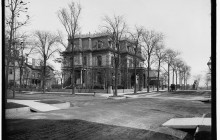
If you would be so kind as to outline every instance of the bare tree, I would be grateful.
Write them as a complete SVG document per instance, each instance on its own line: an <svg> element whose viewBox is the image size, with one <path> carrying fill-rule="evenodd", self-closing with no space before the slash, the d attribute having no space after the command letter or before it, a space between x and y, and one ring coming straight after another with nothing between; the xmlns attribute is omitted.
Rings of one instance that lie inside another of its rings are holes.
<svg viewBox="0 0 220 140"><path fill-rule="evenodd" d="M113 49L114 49L113 53L114 57L114 74L115 72L114 81L115 81L114 84L115 91L113 95L113 96L117 96L117 90L118 72L120 64L120 41L125 34L127 30L127 26L125 21L123 17L122 16L118 16L114 15L111 19L109 16L105 16L103 20L104 20L104 23L103 27L110 37L112 41L113 45Z"/></svg>
<svg viewBox="0 0 220 140"><path fill-rule="evenodd" d="M186 73L186 79L185 77L186 82L185 82L187 86L188 82L187 84L189 78L191 77L191 67L189 65ZM197 89L198 88L200 80L199 78L199 81L197 85Z"/></svg>
<svg viewBox="0 0 220 140"><path fill-rule="evenodd" d="M184 90L186 90L187 81L190 76L191 67L186 64L184 64L181 69L181 70L183 74L182 76L184 81Z"/></svg>
<svg viewBox="0 0 220 140"><path fill-rule="evenodd" d="M24 67L25 60L24 51L26 55L26 56L30 55L34 49L36 47L33 45L29 45L32 43L28 42L27 37L26 35L20 43L20 45L18 45L18 49L20 52L19 58L17 60L18 65L20 73L20 79L19 77L20 83L20 90L19 90L21 93L22 86L24 83L24 78L21 77L23 77L24 71L25 70ZM23 79L23 84L22 82L22 78Z"/></svg>
<svg viewBox="0 0 220 140"><path fill-rule="evenodd" d="M49 32L43 31L37 31L34 33L35 39L35 46L34 50L35 52L40 54L43 59L43 70L42 74L43 80L42 89L43 87L43 93L45 93L45 89L46 79L45 80L46 74L46 68L47 60L49 60L52 55L56 52L59 52L59 48L57 46L57 42L59 41L59 37L58 36L53 34Z"/></svg>
<svg viewBox="0 0 220 140"><path fill-rule="evenodd" d="M157 59L158 63L158 68L157 66L158 73L157 80L158 82L157 87L157 91L159 91L159 87L160 75L161 63L165 62L166 58L166 54L164 45L162 44L158 45L155 47L155 55Z"/></svg>
<svg viewBox="0 0 220 140"><path fill-rule="evenodd" d="M6 53L6 58L5 56L6 66L6 72L5 77L6 75L5 82L5 87L6 91L5 92L6 96L4 97L7 97L8 82L8 78L9 66L10 62L15 61L15 59L14 55L12 55L16 50L15 51L16 41L16 30L17 30L27 24L29 20L29 16L27 15L26 14L26 19L22 18L21 17L22 21L19 20L19 17L26 12L27 12L27 3L22 1L23 0L7 0L6 3L6 16L5 20L7 31L8 35L6 39L8 39L8 44L6 49L5 47ZM14 89L13 92L13 97L15 97L15 88ZM15 73L15 62L13 67L14 71ZM14 88L15 87L15 82L14 80ZM14 75L15 77L15 74Z"/></svg>
<svg viewBox="0 0 220 140"><path fill-rule="evenodd" d="M134 60L134 80L135 78L134 87L134 94L138 93L137 92L137 85L136 81L137 61L137 53L139 48L140 50L142 40L141 39L144 29L145 28L141 27L135 26L135 30L134 33L130 33L130 35L131 41L135 48L135 50L134 48L135 54L133 58Z"/></svg>
<svg viewBox="0 0 220 140"><path fill-rule="evenodd" d="M64 49L67 49L68 46L64 39L64 37L63 33L59 30L56 32L58 32L59 40L60 45L61 44Z"/></svg>
<svg viewBox="0 0 220 140"><path fill-rule="evenodd" d="M152 31L145 30L143 34L143 38L144 44L145 44L143 48L145 49L145 52L147 57L148 67L148 77L147 75L148 79L147 92L149 92L150 74L150 67L151 57L153 54L153 52L155 48L158 44L162 42L163 38L163 34L162 33L158 33L154 31L150 30Z"/></svg>
<svg viewBox="0 0 220 140"><path fill-rule="evenodd" d="M176 77L176 90L177 88L178 75L178 71L180 73L181 68L183 64L183 62L180 58L176 58L174 62L175 71ZM179 84L180 84L180 83L179 82Z"/></svg>
<svg viewBox="0 0 220 140"><path fill-rule="evenodd" d="M75 36L77 32L78 30L79 32L79 17L81 13L81 9L82 9L80 4L78 3L70 2L72 3L68 4L68 9L64 8L58 11L58 17L61 23L64 27L68 35L68 38L71 44L72 48L72 94L75 94L75 81L74 68L75 70L74 61L74 42Z"/></svg>
<svg viewBox="0 0 220 140"><path fill-rule="evenodd" d="M166 52L166 61L168 65L168 71L167 69L168 75L168 92L170 90L169 85L170 87L170 65L171 67L173 63L175 58L178 57L176 56L180 54L179 53L171 49L167 49Z"/></svg>

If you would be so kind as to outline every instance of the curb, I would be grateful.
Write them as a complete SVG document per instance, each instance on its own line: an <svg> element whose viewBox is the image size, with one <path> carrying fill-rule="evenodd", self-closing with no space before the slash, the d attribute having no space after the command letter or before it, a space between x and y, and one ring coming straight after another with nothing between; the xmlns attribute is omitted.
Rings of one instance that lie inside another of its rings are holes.
<svg viewBox="0 0 220 140"><path fill-rule="evenodd" d="M6 108L6 112L7 114L16 113L21 113L30 112L30 107L23 107L19 108L7 109Z"/></svg>
<svg viewBox="0 0 220 140"><path fill-rule="evenodd" d="M126 97L124 96L118 96L114 97L110 96L112 97L108 97L108 99L116 99L114 100L126 99Z"/></svg>

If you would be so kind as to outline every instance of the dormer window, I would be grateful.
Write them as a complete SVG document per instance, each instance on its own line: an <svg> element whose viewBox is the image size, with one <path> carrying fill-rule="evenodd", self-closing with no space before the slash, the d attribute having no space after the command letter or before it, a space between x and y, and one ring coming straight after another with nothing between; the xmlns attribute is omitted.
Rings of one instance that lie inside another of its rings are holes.
<svg viewBox="0 0 220 140"><path fill-rule="evenodd" d="M93 48L97 48L98 46L98 41L96 41L94 46L93 47Z"/></svg>
<svg viewBox="0 0 220 140"><path fill-rule="evenodd" d="M109 38L108 41L108 46L110 46L111 48L112 42Z"/></svg>
<svg viewBox="0 0 220 140"><path fill-rule="evenodd" d="M103 41L102 40L98 40L98 47L99 49L102 48L103 44Z"/></svg>
<svg viewBox="0 0 220 140"><path fill-rule="evenodd" d="M127 46L127 50L129 53L130 46Z"/></svg>

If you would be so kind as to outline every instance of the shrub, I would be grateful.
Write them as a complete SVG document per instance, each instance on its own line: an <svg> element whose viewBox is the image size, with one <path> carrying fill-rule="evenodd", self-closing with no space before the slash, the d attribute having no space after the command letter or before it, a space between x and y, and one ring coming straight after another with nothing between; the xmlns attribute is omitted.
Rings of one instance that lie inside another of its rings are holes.
<svg viewBox="0 0 220 140"><path fill-rule="evenodd" d="M94 89L104 89L103 85L96 85L95 84Z"/></svg>

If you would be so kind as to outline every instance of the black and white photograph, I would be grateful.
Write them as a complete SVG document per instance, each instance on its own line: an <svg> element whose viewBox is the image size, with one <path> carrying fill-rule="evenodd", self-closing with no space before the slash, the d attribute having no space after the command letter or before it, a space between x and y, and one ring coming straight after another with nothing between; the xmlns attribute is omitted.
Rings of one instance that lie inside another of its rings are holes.
<svg viewBox="0 0 220 140"><path fill-rule="evenodd" d="M212 126L215 116L216 89L215 76L215 51L213 31L213 8L216 3L209 0L4 0L3 6L3 12L2 78L3 90L2 95L3 133L4 139L11 140L215 140L216 136L212 135L216 128Z"/></svg>

